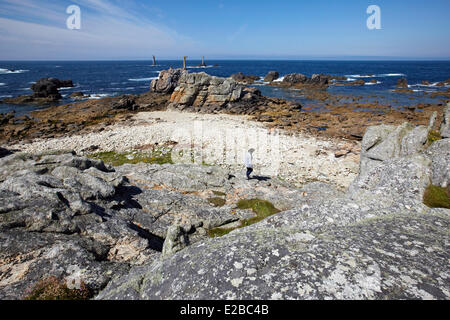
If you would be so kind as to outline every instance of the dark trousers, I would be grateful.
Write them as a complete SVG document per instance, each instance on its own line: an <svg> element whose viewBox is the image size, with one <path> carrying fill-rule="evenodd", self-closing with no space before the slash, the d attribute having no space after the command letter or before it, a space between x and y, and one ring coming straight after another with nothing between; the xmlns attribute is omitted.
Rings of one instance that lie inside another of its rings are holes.
<svg viewBox="0 0 450 320"><path fill-rule="evenodd" d="M253 171L253 168L247 168L247 172L246 176L247 174L247 179L250 179L250 176Z"/></svg>

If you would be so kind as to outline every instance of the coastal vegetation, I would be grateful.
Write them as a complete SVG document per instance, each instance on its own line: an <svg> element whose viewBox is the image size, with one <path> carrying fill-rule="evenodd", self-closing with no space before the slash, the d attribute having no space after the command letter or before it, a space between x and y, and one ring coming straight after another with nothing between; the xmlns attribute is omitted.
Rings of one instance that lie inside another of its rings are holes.
<svg viewBox="0 0 450 320"><path fill-rule="evenodd" d="M424 196L424 204L431 208L443 208L450 209L450 188L448 187L445 188L437 186L431 185L426 189Z"/></svg>
<svg viewBox="0 0 450 320"><path fill-rule="evenodd" d="M101 160L108 164L110 164L113 166L120 166L126 164L148 163L149 164L173 164L171 153L172 149L160 148L155 148L151 151L147 152L136 152L138 151L120 153L114 152L102 152L91 154L90 153L89 157L97 160Z"/></svg>
<svg viewBox="0 0 450 320"><path fill-rule="evenodd" d="M237 229L246 227L258 223L264 219L269 217L280 212L271 202L259 199L243 199L237 202L236 209L245 210L251 209L257 216L247 219L241 220L239 225L235 227L231 228L215 228L208 231L209 236L213 238L218 237L224 236L232 231Z"/></svg>
<svg viewBox="0 0 450 320"><path fill-rule="evenodd" d="M439 131L437 131L431 130L428 135L428 144L431 145L433 143L442 139L442 137Z"/></svg>
<svg viewBox="0 0 450 320"><path fill-rule="evenodd" d="M226 204L226 200L224 198L218 197L214 197L212 198L208 198L209 203L210 203L216 207L222 207Z"/></svg>
<svg viewBox="0 0 450 320"><path fill-rule="evenodd" d="M83 282L80 283L80 289L72 289L68 287L66 283L57 277L51 276L37 283L25 296L24 300L89 300L92 296L89 290Z"/></svg>

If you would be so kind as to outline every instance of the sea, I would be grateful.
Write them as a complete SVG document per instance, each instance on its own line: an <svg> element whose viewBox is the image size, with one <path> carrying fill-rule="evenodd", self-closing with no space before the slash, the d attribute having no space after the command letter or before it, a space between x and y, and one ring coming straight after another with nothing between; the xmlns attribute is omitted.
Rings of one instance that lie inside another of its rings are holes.
<svg viewBox="0 0 450 320"><path fill-rule="evenodd" d="M436 83L450 79L450 61L324 61L236 60L208 60L205 67L199 67L201 60L188 60L188 71L193 72L205 72L213 76L228 77L235 73L241 72L247 75L254 75L262 77L254 86L258 87L265 96L294 100L306 106L315 102L309 100L298 91L269 86L262 79L270 71L279 71L281 81L284 76L291 73L300 73L310 76L314 74L325 74L345 76L348 81L363 79L367 82L365 86L331 86L327 89L332 93L362 97L368 102L372 101L397 107L403 107L421 103L443 103L444 99L440 97L431 98L430 93L447 90L450 86L438 87ZM151 81L157 78L161 70L182 67L182 60L163 60L153 65L153 61L40 61L26 62L0 61L0 98L13 97L32 93L31 86L36 80L49 77L73 81L75 87L59 89L64 98L59 104L67 104L75 101L68 97L74 92L82 92L86 95L90 95L89 99L98 99L126 94L141 94L149 90ZM15 110L17 115L27 114L44 106L23 106L0 104L0 113L6 113ZM412 93L402 94L393 92L399 78L406 78ZM421 84L424 80L429 81L428 85ZM367 83L374 78L377 83Z"/></svg>

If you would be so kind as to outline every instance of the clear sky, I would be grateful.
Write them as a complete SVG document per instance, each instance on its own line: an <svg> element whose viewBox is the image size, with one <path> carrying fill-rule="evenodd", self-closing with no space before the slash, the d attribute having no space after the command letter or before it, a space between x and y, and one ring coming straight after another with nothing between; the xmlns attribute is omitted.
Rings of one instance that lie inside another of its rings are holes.
<svg viewBox="0 0 450 320"><path fill-rule="evenodd" d="M66 0L0 0L0 60L58 60L147 59L154 55L161 59L171 59L186 55L193 59L204 55L211 59L295 59L412 58L450 59L450 0L373 0L369 1L359 0L208 0ZM65 12L69 5L78 5L81 10L81 30L69 30L65 23L70 15ZM381 30L368 30L366 23L370 15L366 11L369 5L378 5L381 10Z"/></svg>

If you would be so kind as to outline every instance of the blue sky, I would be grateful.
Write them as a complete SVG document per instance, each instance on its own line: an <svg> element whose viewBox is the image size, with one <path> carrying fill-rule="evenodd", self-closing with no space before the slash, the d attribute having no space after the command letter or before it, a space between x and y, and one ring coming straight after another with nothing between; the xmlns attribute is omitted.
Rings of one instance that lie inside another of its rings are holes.
<svg viewBox="0 0 450 320"><path fill-rule="evenodd" d="M339 1L329 0L281 0L273 1L233 0L185 1L171 0L70 0L66 1L34 0L0 0L0 60L66 60L147 59L154 55L161 59L171 59L186 55L193 59L204 55L211 59L267 58L272 59L313 59L386 58L390 59L411 58L450 59L450 0L406 0L343 0ZM369 30L365 24L369 15L365 12L369 5L378 5L381 10L382 30ZM81 10L81 30L70 30L66 28L67 13L66 8L70 5L78 5Z"/></svg>

